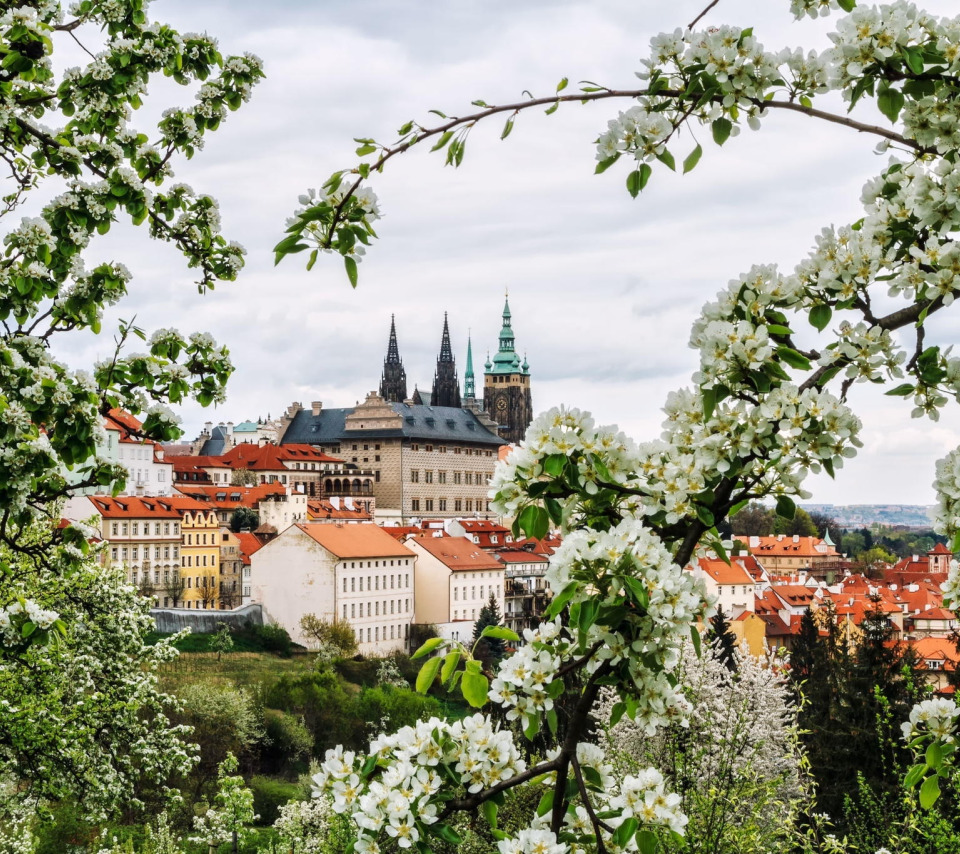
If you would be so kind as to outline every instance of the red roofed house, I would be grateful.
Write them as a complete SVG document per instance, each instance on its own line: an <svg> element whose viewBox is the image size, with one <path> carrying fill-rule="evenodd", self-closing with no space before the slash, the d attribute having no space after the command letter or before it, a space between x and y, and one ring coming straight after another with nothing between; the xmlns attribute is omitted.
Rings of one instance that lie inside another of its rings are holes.
<svg viewBox="0 0 960 854"><path fill-rule="evenodd" d="M513 543L513 537L509 529L492 520L465 519L454 519L449 522L446 528L448 534L453 537L466 537L476 544L485 549L498 549Z"/></svg>
<svg viewBox="0 0 960 854"><path fill-rule="evenodd" d="M960 656L954 644L949 639L933 637L917 638L904 641L917 655L920 661L918 669L937 693L954 694L953 688L948 683L947 674L956 670Z"/></svg>
<svg viewBox="0 0 960 854"><path fill-rule="evenodd" d="M307 500L306 496L291 491L279 484L271 483L254 486L213 485L205 484L181 484L177 484L177 492L207 504L216 511L220 524L228 526L235 511L240 508L248 508L258 512L261 524L271 524L279 531L297 522L305 521Z"/></svg>
<svg viewBox="0 0 960 854"><path fill-rule="evenodd" d="M436 624L442 636L468 641L472 638L475 619L492 594L496 599L503 614L505 573L504 564L465 537L435 537L427 533L419 536L409 536L404 542L416 555L416 596L415 619L419 624Z"/></svg>
<svg viewBox="0 0 960 854"><path fill-rule="evenodd" d="M286 629L296 642L310 644L299 628L301 618L308 613L330 621L336 619L346 621L354 630L360 652L365 655L384 655L394 651L405 651L414 614L414 554L378 526L371 524L347 525L298 524L288 528L253 554L249 581L251 602L260 602L264 615Z"/></svg>
<svg viewBox="0 0 960 854"><path fill-rule="evenodd" d="M927 637L946 638L950 637L956 629L957 625L956 616L953 611L940 607L936 607L927 610L913 616L910 621L911 633L914 637L919 638Z"/></svg>
<svg viewBox="0 0 960 854"><path fill-rule="evenodd" d="M328 499L317 499L309 501L307 507L307 521L314 523L336 524L341 522L350 523L373 522L374 518L372 512L367 508L374 502L373 498L360 500L349 497L332 496Z"/></svg>
<svg viewBox="0 0 960 854"><path fill-rule="evenodd" d="M753 612L757 587L753 577L735 557L729 564L717 558L701 558L693 569L693 575L703 581L708 595L716 599L718 608L722 610L728 620L737 618L746 611Z"/></svg>
<svg viewBox="0 0 960 854"><path fill-rule="evenodd" d="M751 536L745 539L750 551L760 562L770 575L789 575L801 570L807 570L810 575L822 580L830 574L838 571L841 557L829 540L812 537L778 535L767 537Z"/></svg>
<svg viewBox="0 0 960 854"><path fill-rule="evenodd" d="M884 581L890 584L894 583L904 586L924 580L930 580L940 584L946 580L953 554L942 544L938 543L934 548L925 555L913 555L901 560L891 568L884 572Z"/></svg>

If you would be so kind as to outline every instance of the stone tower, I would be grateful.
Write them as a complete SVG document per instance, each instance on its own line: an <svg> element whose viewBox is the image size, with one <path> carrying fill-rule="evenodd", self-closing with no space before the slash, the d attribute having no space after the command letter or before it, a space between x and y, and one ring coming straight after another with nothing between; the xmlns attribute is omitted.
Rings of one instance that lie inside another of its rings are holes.
<svg viewBox="0 0 960 854"><path fill-rule="evenodd" d="M380 395L386 402L403 402L407 397L406 374L400 358L397 342L394 317L392 314L387 356L384 363L380 387Z"/></svg>
<svg viewBox="0 0 960 854"><path fill-rule="evenodd" d="M485 365L484 384L484 408L500 426L500 435L510 443L520 443L532 419L532 403L529 366L525 358L522 363L516 349L509 302L506 298L502 317L503 323L499 338L499 348L492 361L488 358Z"/></svg>
<svg viewBox="0 0 960 854"><path fill-rule="evenodd" d="M437 365L433 383L430 405L435 406L461 408L460 388L450 341L447 314L445 314L440 353L437 360Z"/></svg>

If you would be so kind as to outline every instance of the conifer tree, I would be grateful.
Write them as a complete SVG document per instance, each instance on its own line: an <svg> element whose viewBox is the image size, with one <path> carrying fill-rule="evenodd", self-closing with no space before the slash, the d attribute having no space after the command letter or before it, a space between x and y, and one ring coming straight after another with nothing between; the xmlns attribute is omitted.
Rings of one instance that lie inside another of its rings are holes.
<svg viewBox="0 0 960 854"><path fill-rule="evenodd" d="M730 628L729 622L721 607L714 616L710 618L710 628L707 633L708 642L714 647L716 656L730 672L737 671L737 639Z"/></svg>
<svg viewBox="0 0 960 854"><path fill-rule="evenodd" d="M498 663L505 655L505 645L502 639L489 637L480 639L484 629L490 626L502 626L502 617L496 597L492 593L487 602L481 609L475 624L473 640L476 644L479 640L478 655L485 651L491 663Z"/></svg>

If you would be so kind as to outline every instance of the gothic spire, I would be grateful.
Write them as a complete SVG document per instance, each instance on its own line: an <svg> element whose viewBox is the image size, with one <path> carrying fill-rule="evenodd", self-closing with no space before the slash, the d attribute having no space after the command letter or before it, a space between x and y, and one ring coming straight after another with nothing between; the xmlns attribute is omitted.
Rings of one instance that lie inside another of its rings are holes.
<svg viewBox="0 0 960 854"><path fill-rule="evenodd" d="M475 381L472 357L472 345L471 336L468 332L468 345L466 363L464 393L464 397L468 399L475 399Z"/></svg>
<svg viewBox="0 0 960 854"><path fill-rule="evenodd" d="M450 339L447 314L445 313L440 353L437 360L437 365L431 397L431 406L455 407L459 408L461 404L460 391Z"/></svg>
<svg viewBox="0 0 960 854"><path fill-rule="evenodd" d="M406 376L399 353L395 325L395 318L391 314L391 324L387 355L384 361L380 387L380 395L386 402L402 402L407 398Z"/></svg>

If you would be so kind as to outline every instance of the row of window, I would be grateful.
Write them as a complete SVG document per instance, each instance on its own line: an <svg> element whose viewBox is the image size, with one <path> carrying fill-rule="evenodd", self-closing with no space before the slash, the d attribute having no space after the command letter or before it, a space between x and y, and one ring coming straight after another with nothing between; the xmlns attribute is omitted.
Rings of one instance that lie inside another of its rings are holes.
<svg viewBox="0 0 960 854"><path fill-rule="evenodd" d="M136 521L130 523L125 522L121 523L115 522L111 523L111 532L112 536L116 536L121 535L126 536L130 535L135 536L140 536L141 523ZM179 535L179 522L163 522L165 523L155 522L153 526L155 536L161 535L161 526L164 535L170 535L172 526L172 535ZM151 522L142 522L143 536L150 536Z"/></svg>
<svg viewBox="0 0 960 854"><path fill-rule="evenodd" d="M349 568L354 569L358 568L363 569L365 562L366 568L378 568L382 567L386 568L388 564L386 559L381 560L356 561L351 561ZM410 566L410 558L404 558L402 559L390 559L389 564L390 567L397 566ZM343 565L338 568L346 569L348 564L344 561Z"/></svg>
<svg viewBox="0 0 960 854"><path fill-rule="evenodd" d="M473 455L491 457L494 455L492 450L481 449L453 447L451 450L453 454L461 454L469 456ZM441 445L436 448L437 452L445 454L448 450L446 446ZM422 447L427 452L433 452L435 447L431 444L427 444ZM419 451L421 446L417 443L413 443L410 447L410 451ZM356 445L353 449L356 450Z"/></svg>
<svg viewBox="0 0 960 854"><path fill-rule="evenodd" d="M372 603L368 601L359 603L359 613L357 613L357 602L349 603L349 615L350 619L376 616L381 616L381 600ZM406 598L402 600L382 600L382 614L387 617L389 601L389 615L410 613L410 599ZM342 616L344 620L348 619L348 606L345 602L342 606ZM364 614L364 603L366 607L366 614Z"/></svg>
<svg viewBox="0 0 960 854"><path fill-rule="evenodd" d="M457 485L464 484L469 486L476 485L480 486L488 483L492 476L492 472L468 472L453 471L452 476L452 484ZM409 482L414 483L421 483L421 473L419 469L411 469L409 475ZM448 472L442 470L436 472L436 483L441 484L448 484ZM434 470L423 470L423 483L430 484L434 483Z"/></svg>
<svg viewBox="0 0 960 854"><path fill-rule="evenodd" d="M209 555L209 565L208 562L208 555L195 556L185 555L182 562L184 567L208 567L206 566L214 567L218 566L217 555Z"/></svg>
<svg viewBox="0 0 960 854"><path fill-rule="evenodd" d="M136 561L140 559L140 546L124 547L118 547L114 546L111 550L111 557L114 562L121 560L125 562L129 560ZM167 560L171 559L171 547L173 560L179 559L179 546L153 546L153 560L161 560L161 551L163 558ZM144 560L149 560L151 547L146 545L142 547L142 555Z"/></svg>
<svg viewBox="0 0 960 854"><path fill-rule="evenodd" d="M384 574L366 576L366 590L380 590L382 585L385 591L387 588L387 580L389 577L389 589L395 589L395 584L400 587L400 573L388 575ZM364 578L361 576L349 578L350 592L364 592ZM409 587L409 573L405 573L402 587ZM346 593L348 580L344 575L342 582L342 592Z"/></svg>
<svg viewBox="0 0 960 854"><path fill-rule="evenodd" d="M216 534L211 532L212 533L190 534L185 534L186 541L185 545L214 545L217 543ZM196 542L194 543L193 539L195 536Z"/></svg>
<svg viewBox="0 0 960 854"><path fill-rule="evenodd" d="M399 640L401 636L400 626L392 625L382 627L382 632L380 626L372 627L366 627L366 642L379 642L382 636L383 641L390 640ZM364 642L364 628L356 628L356 636L358 643ZM409 624L403 624L403 640L409 640ZM389 639L388 636L388 628L389 630Z"/></svg>
<svg viewBox="0 0 960 854"><path fill-rule="evenodd" d="M477 512L490 511L490 502L477 499L459 499L454 499L453 506L454 512L473 512L475 508ZM426 512L433 512L435 503L434 498L423 499L423 510ZM445 512L448 508L448 499L441 498L436 501L438 512ZM411 501L411 512L421 512L421 500L414 497Z"/></svg>
<svg viewBox="0 0 960 854"><path fill-rule="evenodd" d="M499 599L501 595L499 585L491 585L488 586L480 585L479 590L479 597L482 601L492 595ZM453 586L453 596L455 602L462 596L463 600L467 600L467 586L461 586L463 587ZM477 588L475 585L470 587L470 599L477 599Z"/></svg>

